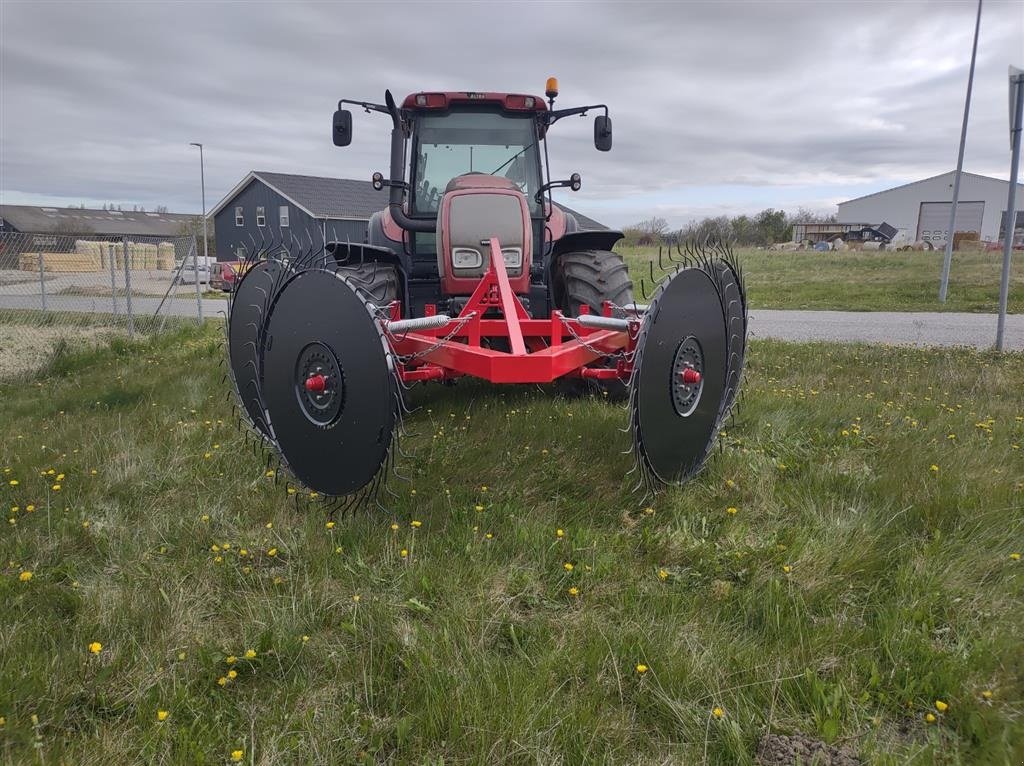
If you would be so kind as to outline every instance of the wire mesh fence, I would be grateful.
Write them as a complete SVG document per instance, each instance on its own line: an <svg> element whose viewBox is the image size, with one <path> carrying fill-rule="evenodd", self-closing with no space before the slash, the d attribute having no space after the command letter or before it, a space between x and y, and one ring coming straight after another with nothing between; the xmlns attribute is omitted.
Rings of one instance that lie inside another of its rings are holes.
<svg viewBox="0 0 1024 766"><path fill-rule="evenodd" d="M155 237L136 235L70 235L54 233L0 233L0 381L40 370L59 350L77 350L118 337L134 339L180 325L184 321L203 321L203 293L208 290L210 265L196 255L195 237Z"/></svg>

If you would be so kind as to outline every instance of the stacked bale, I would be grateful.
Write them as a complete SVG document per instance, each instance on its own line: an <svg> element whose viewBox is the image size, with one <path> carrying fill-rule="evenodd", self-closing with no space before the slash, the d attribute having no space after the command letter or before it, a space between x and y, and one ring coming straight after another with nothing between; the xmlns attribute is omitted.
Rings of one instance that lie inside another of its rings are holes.
<svg viewBox="0 0 1024 766"><path fill-rule="evenodd" d="M175 247L173 243L169 242L162 242L157 245L156 268L158 270L169 271L174 270L176 261L175 256Z"/></svg>
<svg viewBox="0 0 1024 766"><path fill-rule="evenodd" d="M93 272L100 269L99 263L91 254L42 252L44 253L22 253L19 257L19 270L39 272L41 259L43 272L57 273Z"/></svg>
<svg viewBox="0 0 1024 766"><path fill-rule="evenodd" d="M106 243L93 241L77 240L75 243L75 253L79 255L86 256L92 259L96 270L100 269L104 264Z"/></svg>

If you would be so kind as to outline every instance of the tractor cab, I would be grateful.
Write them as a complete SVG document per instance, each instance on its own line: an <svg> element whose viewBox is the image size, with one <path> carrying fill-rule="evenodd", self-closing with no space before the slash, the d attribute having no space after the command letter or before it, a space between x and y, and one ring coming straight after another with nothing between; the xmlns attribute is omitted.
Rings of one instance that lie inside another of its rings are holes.
<svg viewBox="0 0 1024 766"><path fill-rule="evenodd" d="M546 87L547 104L541 96L492 92L421 92L408 95L399 106L387 92L384 105L342 100L334 118L334 142L345 147L352 139L352 116L342 105L347 103L387 114L393 118L390 173L373 173L373 186L390 190L388 208L371 216L365 244L392 254L379 256L399 267L403 292L400 298L411 315L421 315L427 306L457 311L489 268L488 237L500 231L501 251L514 289L532 316L545 316L559 304L552 291L554 261L559 253L588 247L608 251L621 236L620 232L580 232L576 219L553 203L551 189L565 186L578 191L581 183L578 173L565 180L551 181L546 161L546 135L551 124L568 115L585 115L591 108L605 111L594 122L595 145L604 152L611 148L611 123L604 105L553 110L558 84L552 77ZM354 255L352 245L336 248L347 257ZM358 256L377 258L377 252L363 249Z"/></svg>

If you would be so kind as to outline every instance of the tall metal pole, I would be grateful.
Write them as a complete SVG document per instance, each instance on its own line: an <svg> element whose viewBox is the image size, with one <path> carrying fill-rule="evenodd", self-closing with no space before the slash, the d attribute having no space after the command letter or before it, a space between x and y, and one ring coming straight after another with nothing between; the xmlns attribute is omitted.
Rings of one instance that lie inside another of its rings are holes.
<svg viewBox="0 0 1024 766"><path fill-rule="evenodd" d="M192 142L190 145L196 146L200 149L201 171L201 185L203 224L204 242L204 266L209 269L207 217L205 199L205 176L203 150L203 143ZM197 297L198 305L197 311L199 324L203 323L203 315L201 298ZM198 263L196 263L196 273L197 295L198 296L200 292L199 284L200 274ZM196 251L196 261L198 260Z"/></svg>
<svg viewBox="0 0 1024 766"><path fill-rule="evenodd" d="M945 253L939 295L939 303L945 303L947 297L948 285L951 264L956 212L958 204L960 182L961 178L970 105L975 66L982 5L982 0L978 0L978 6L970 67L959 148L957 166L955 173L950 217L945 246Z"/></svg>
<svg viewBox="0 0 1024 766"><path fill-rule="evenodd" d="M1024 73L1017 73L1014 78L1015 104L1011 126L1011 136L1012 154L1004 238L1003 261L1000 288L999 311L997 323L996 349L1002 352L1003 346L1009 287L1009 278L1016 220L1016 192L1021 150L1022 118L1024 120Z"/></svg>

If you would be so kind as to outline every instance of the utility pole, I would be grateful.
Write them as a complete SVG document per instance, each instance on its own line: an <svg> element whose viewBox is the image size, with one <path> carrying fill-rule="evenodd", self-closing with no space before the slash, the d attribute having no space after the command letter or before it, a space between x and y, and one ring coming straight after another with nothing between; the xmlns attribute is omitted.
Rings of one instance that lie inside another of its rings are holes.
<svg viewBox="0 0 1024 766"><path fill-rule="evenodd" d="M965 104L957 164L954 180L950 219L947 233L944 259L939 294L939 303L945 303L947 297L948 285L952 257L953 239L955 231L955 219L958 203L960 182L961 178L970 105L976 58L982 6L982 0L978 0L978 6Z"/></svg>
<svg viewBox="0 0 1024 766"><path fill-rule="evenodd" d="M205 198L205 175L203 153L203 144L192 142L190 145L198 147L200 151L201 169L201 184L202 206L203 221L204 241L204 258L208 258L208 243L207 220Z"/></svg>

